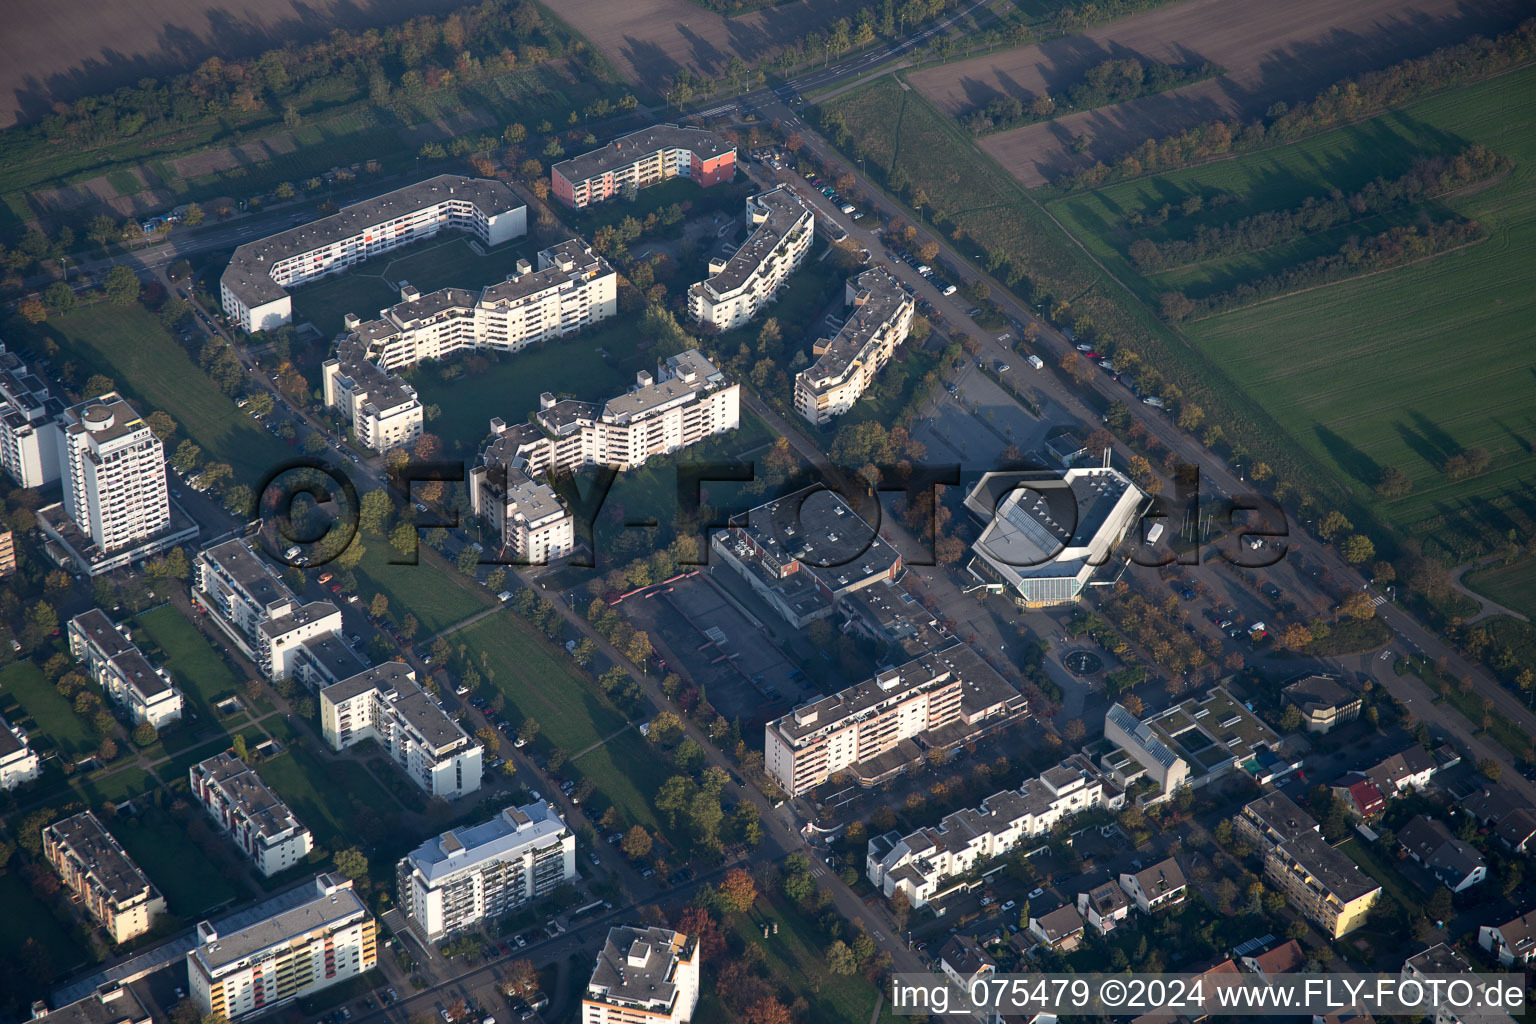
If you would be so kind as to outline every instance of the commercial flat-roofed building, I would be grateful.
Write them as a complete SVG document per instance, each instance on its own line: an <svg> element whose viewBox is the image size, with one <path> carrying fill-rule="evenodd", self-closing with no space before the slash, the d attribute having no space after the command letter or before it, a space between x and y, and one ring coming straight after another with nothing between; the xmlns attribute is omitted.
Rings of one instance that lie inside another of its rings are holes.
<svg viewBox="0 0 1536 1024"><path fill-rule="evenodd" d="M776 298L777 293L810 250L814 230L814 212L786 185L747 198L745 220L752 230L747 240L729 257L710 259L707 279L692 285L688 292L689 312L694 319L724 332L742 326Z"/></svg>
<svg viewBox="0 0 1536 1024"><path fill-rule="evenodd" d="M652 457L670 454L740 426L740 388L697 349L666 358L654 376L645 370L638 373L633 388L601 405L542 393L534 424L511 427L493 424L496 459L521 467L532 477L602 464L623 471L642 466Z"/></svg>
<svg viewBox="0 0 1536 1024"><path fill-rule="evenodd" d="M42 831L44 856L68 888L79 897L82 905L105 929L114 943L121 944L153 928L156 917L165 911L165 901L159 892L92 812L86 811L46 826Z"/></svg>
<svg viewBox="0 0 1536 1024"><path fill-rule="evenodd" d="M152 665L130 638L125 627L115 623L100 609L93 608L71 620L67 628L72 655L85 666L89 677L104 689L110 699L129 713L135 724L146 722L159 729L180 719L183 713L183 697L163 668Z"/></svg>
<svg viewBox="0 0 1536 1024"><path fill-rule="evenodd" d="M250 540L237 537L201 551L194 560L192 596L239 649L258 664L271 681L295 675L304 676L304 669L312 662L307 645L323 641L341 631L342 621L340 610L328 601L301 603L278 574L254 549Z"/></svg>
<svg viewBox="0 0 1536 1024"><path fill-rule="evenodd" d="M320 691L320 714L324 736L333 749L340 751L366 739L374 739L427 795L453 800L480 789L484 749L416 682L414 670L402 662L388 662L328 686Z"/></svg>
<svg viewBox="0 0 1536 1024"><path fill-rule="evenodd" d="M43 378L31 372L22 360L0 343L0 465L18 486L25 488L41 487L58 480L61 472L62 431L59 421L64 411L64 404Z"/></svg>
<svg viewBox="0 0 1536 1024"><path fill-rule="evenodd" d="M1101 765L1123 785L1129 785L1144 773L1161 787L1164 798L1185 784L1197 788L1239 770L1249 772L1258 782L1271 781L1298 768L1300 762L1280 753L1281 737L1220 685L1197 697L1190 697L1140 721L1119 704L1112 705L1105 717L1105 738L1117 748L1101 757Z"/></svg>
<svg viewBox="0 0 1536 1024"><path fill-rule="evenodd" d="M138 995L128 986L118 982L109 982L103 984L86 996L49 1011L40 1000L32 1006L32 1020L48 1019L51 1024L152 1024L153 1018Z"/></svg>
<svg viewBox="0 0 1536 1024"><path fill-rule="evenodd" d="M1299 709L1308 732L1326 733L1334 728L1357 718L1363 705L1360 695L1347 688L1334 676L1312 674L1291 683L1282 690L1285 699Z"/></svg>
<svg viewBox="0 0 1536 1024"><path fill-rule="evenodd" d="M220 286L223 309L249 333L275 328L291 321L292 309L288 290L327 275L341 272L380 254L432 236L445 229L466 231L490 246L527 234L527 208L510 186L498 181L443 174L343 208L336 214L239 246L222 276Z"/></svg>
<svg viewBox="0 0 1536 1024"><path fill-rule="evenodd" d="M1262 852L1266 876L1284 893L1289 903L1332 938L1337 938L1361 926L1382 889L1345 855L1326 843L1316 822L1284 794L1277 792L1247 803L1234 820L1238 833Z"/></svg>
<svg viewBox="0 0 1536 1024"><path fill-rule="evenodd" d="M617 276L608 262L575 237L538 252L536 269L524 259L506 280L475 293L451 287L423 295L406 282L400 286L401 302L380 312L377 319L365 322L349 314L335 356L321 367L325 404L343 411L360 442L380 452L414 441L422 433L422 407L413 389L395 374L424 360L442 360L467 351L518 352L536 343L572 334L617 314Z"/></svg>
<svg viewBox="0 0 1536 1024"><path fill-rule="evenodd" d="M12 725L0 716L0 790L11 790L25 783L35 780L40 773L40 760L36 752L31 749L25 731L19 726Z"/></svg>
<svg viewBox="0 0 1536 1024"><path fill-rule="evenodd" d="M700 958L697 938L663 927L620 926L610 929L582 999L582 1024L678 1024L692 1020L699 996Z"/></svg>
<svg viewBox="0 0 1536 1024"><path fill-rule="evenodd" d="M161 441L127 401L115 392L109 392L63 411L60 448L63 503L38 510L38 525L65 549L80 571L95 576L148 557L196 535L198 527L183 517L173 521Z"/></svg>
<svg viewBox="0 0 1536 1024"><path fill-rule="evenodd" d="M493 437L481 454L481 465L470 471L469 495L473 512L489 525L501 541L501 557L525 564L545 564L569 555L575 547L574 518L556 491L546 483L535 479L523 468L528 463L516 454L518 441L526 436L523 432L509 433L500 418L492 421Z"/></svg>
<svg viewBox="0 0 1536 1024"><path fill-rule="evenodd" d="M188 770L191 792L222 830L230 836L264 876L268 877L302 862L313 847L312 834L254 771L232 752L226 751L193 766Z"/></svg>
<svg viewBox="0 0 1536 1024"><path fill-rule="evenodd" d="M1043 607L1075 602L1096 570L1109 562L1115 549L1139 520L1146 497L1128 477L1109 466L1071 468L1061 473L1003 472L985 474L964 501L983 528L972 548L974 555L966 567L977 580L995 585L1024 607Z"/></svg>
<svg viewBox="0 0 1536 1024"><path fill-rule="evenodd" d="M988 797L979 807L950 813L937 827L924 828L903 837L893 832L870 839L866 857L866 877L888 897L903 890L914 907L921 907L947 892L955 881L979 865L1008 853L1023 841L1047 835L1054 826L1084 811L1100 808L1114 810L1124 805L1124 794L1081 754L1076 754L1036 778L1028 780L1017 790L1005 790Z"/></svg>
<svg viewBox="0 0 1536 1024"><path fill-rule="evenodd" d="M849 411L909 334L915 307L914 299L888 270L876 266L849 279L845 287L845 301L854 310L833 338L820 338L812 348L817 361L796 375L795 406L800 415L814 425L820 426Z"/></svg>
<svg viewBox="0 0 1536 1024"><path fill-rule="evenodd" d="M904 565L901 556L835 492L817 485L766 503L730 520L726 531L711 533L711 548L790 624L800 629L816 619L831 616L839 600L878 583L894 581Z"/></svg>
<svg viewBox="0 0 1536 1024"><path fill-rule="evenodd" d="M550 190L563 205L578 209L619 196L626 186L642 189L672 178L687 177L703 188L732 180L735 172L736 148L722 137L705 129L659 124L620 137L602 147L552 165Z"/></svg>
<svg viewBox="0 0 1536 1024"><path fill-rule="evenodd" d="M830 696L814 700L765 725L765 765L767 773L791 795L800 795L845 770L866 787L881 782L922 761L929 749L950 747L1015 719L1027 711L1026 699L969 647L959 643L925 655Z"/></svg>
<svg viewBox="0 0 1536 1024"><path fill-rule="evenodd" d="M544 800L519 807L508 807L490 821L449 831L427 841L400 860L397 866L397 896L400 907L416 930L430 942L491 921L552 892L557 886L576 880L575 839L563 818Z"/></svg>
<svg viewBox="0 0 1536 1024"><path fill-rule="evenodd" d="M260 1014L367 972L377 966L376 924L348 879L324 874L315 877L313 894L307 901L234 931L222 933L208 920L197 925L197 945L186 955L190 998L204 1015L213 1014L235 1021Z"/></svg>

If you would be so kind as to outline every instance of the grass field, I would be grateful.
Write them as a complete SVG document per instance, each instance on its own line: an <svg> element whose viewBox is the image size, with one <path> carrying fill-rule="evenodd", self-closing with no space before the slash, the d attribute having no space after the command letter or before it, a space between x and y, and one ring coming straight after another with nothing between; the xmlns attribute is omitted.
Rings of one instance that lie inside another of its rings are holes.
<svg viewBox="0 0 1536 1024"><path fill-rule="evenodd" d="M1523 614L1536 622L1536 566L1529 558L1506 566L1478 570L1463 577L1464 586L1506 607Z"/></svg>
<svg viewBox="0 0 1536 1024"><path fill-rule="evenodd" d="M182 827L168 815L158 810L150 810L134 818L114 823L112 830L129 854L162 892L170 912L184 918L196 918L211 909L242 895L188 839Z"/></svg>
<svg viewBox="0 0 1536 1024"><path fill-rule="evenodd" d="M72 358L112 378L119 389L129 395L141 416L160 409L170 412L180 427L180 435L191 437L213 461L228 462L239 481L254 487L267 472L291 459L292 451L259 426L216 387L174 338L164 331L155 316L139 305L120 307L103 303L84 307L33 329L49 335L60 347L63 358Z"/></svg>
<svg viewBox="0 0 1536 1024"><path fill-rule="evenodd" d="M99 743L95 733L48 680L37 666L28 661L16 663L0 671L0 701L8 695L16 701L36 726L27 728L30 743L39 750L57 748L69 760L93 751Z"/></svg>
<svg viewBox="0 0 1536 1024"><path fill-rule="evenodd" d="M36 938L48 954L49 962L56 973L62 973L87 961L87 951L79 945L43 902L38 899L16 869L0 874L0 906L5 909L6 927L0 929L0 955L15 963L27 938Z"/></svg>
<svg viewBox="0 0 1536 1024"><path fill-rule="evenodd" d="M376 317L379 311L400 301L398 282L408 282L424 294L447 286L475 290L501 281L514 270L518 258L536 259L531 244L526 240L502 245L481 255L472 250L467 236L455 232L408 247L355 268L341 275L305 285L292 292L296 324L309 319L328 338L343 330L343 317L351 312L366 320Z"/></svg>
<svg viewBox="0 0 1536 1024"><path fill-rule="evenodd" d="M365 539L365 553L355 572L359 581L359 592L364 602L371 601L373 593L382 592L389 600L389 612L398 623L408 612L416 617L421 627L419 637L424 638L460 621L491 605L495 599L482 586L456 572L422 544L419 550L419 565L390 564L389 559L399 556L383 538L371 537Z"/></svg>
<svg viewBox="0 0 1536 1024"><path fill-rule="evenodd" d="M624 812L631 823L643 825L654 832L662 828L651 807L654 796L671 772L670 767L651 744L631 728L615 736L599 747L570 762L584 776L591 779L601 793Z"/></svg>
<svg viewBox="0 0 1536 1024"><path fill-rule="evenodd" d="M1529 392L1536 361L1527 341L1536 303L1530 284L1536 261L1536 69L1528 69L1449 93L1294 145L1055 201L1049 208L1120 277L1149 300L1167 281L1139 279L1122 256L1128 237L1118 226L1126 213L1221 191L1239 199L1178 229L1294 204L1334 187L1350 192L1378 175L1399 175L1417 155L1455 152L1475 141L1516 160L1516 169L1500 182L1443 200L1443 208L1480 221L1490 233L1488 242L1422 263L1245 308L1184 326L1190 342L1287 429L1294 443L1346 485L1356 498L1401 529L1437 540L1455 561L1470 555L1478 538L1513 528L1528 535L1532 524L1530 480L1536 429ZM1437 469L1446 456L1477 445L1493 455L1490 471L1470 481L1452 482ZM1415 484L1411 495L1381 500L1371 490L1388 465L1405 471ZM1239 272L1243 259L1203 263L1192 273L1212 280Z"/></svg>
<svg viewBox="0 0 1536 1024"><path fill-rule="evenodd" d="M303 746L294 746L276 757L257 764L257 773L288 805L298 819L313 832L317 844L332 847L348 845L356 837L352 827L358 804L386 817L397 809L397 804L360 764L346 760L327 762Z"/></svg>
<svg viewBox="0 0 1536 1024"><path fill-rule="evenodd" d="M241 690L243 683L206 639L181 613L175 606L168 604L138 616L136 623L164 652L163 666L169 671L186 696L198 705L199 714L207 721L215 720L212 704Z"/></svg>

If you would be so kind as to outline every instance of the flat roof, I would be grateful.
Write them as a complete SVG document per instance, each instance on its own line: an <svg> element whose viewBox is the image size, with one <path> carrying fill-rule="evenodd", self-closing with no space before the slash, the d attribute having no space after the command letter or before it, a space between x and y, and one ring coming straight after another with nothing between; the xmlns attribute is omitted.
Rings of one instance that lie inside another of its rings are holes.
<svg viewBox="0 0 1536 1024"><path fill-rule="evenodd" d="M668 358L663 367L660 379L653 383L639 385L624 394L608 400L603 407L601 418L608 423L624 423L725 384L726 376L695 348Z"/></svg>
<svg viewBox="0 0 1536 1024"><path fill-rule="evenodd" d="M262 609L278 601L291 601L295 599L293 593L274 571L254 551L249 541L244 538L235 538L203 550L198 557L217 566L236 583L252 602Z"/></svg>
<svg viewBox="0 0 1536 1024"><path fill-rule="evenodd" d="M725 295L741 287L777 249L784 239L792 233L805 217L814 220L813 211L788 186L780 185L768 191L751 196L746 201L746 216L749 226L756 224L751 235L729 258L720 271L691 286L690 291Z"/></svg>
<svg viewBox="0 0 1536 1024"><path fill-rule="evenodd" d="M848 287L856 291L854 310L833 338L818 342L818 347L825 346L821 356L800 374L813 389L821 390L837 386L845 380L850 366L856 361L868 361L870 347L912 299L898 280L884 268L876 267L864 271L851 280Z"/></svg>
<svg viewBox="0 0 1536 1024"><path fill-rule="evenodd" d="M332 679L339 680L347 678L368 667L351 646L335 633L327 633L322 636L312 638L303 642L304 649L324 670Z"/></svg>
<svg viewBox="0 0 1536 1024"><path fill-rule="evenodd" d="M50 1021L62 1021L66 1024L134 1024L151 1021L151 1015L136 992L125 984L107 984L82 998L47 1012L46 1019Z"/></svg>
<svg viewBox="0 0 1536 1024"><path fill-rule="evenodd" d="M270 949L327 929L334 929L350 923L355 919L368 917L367 909L354 891L350 880L322 874L316 878L316 890L307 901L226 935L205 936L190 954L200 960L210 974Z"/></svg>
<svg viewBox="0 0 1536 1024"><path fill-rule="evenodd" d="M247 764L231 752L226 751L195 765L192 771L205 777L255 830L260 839L267 840L304 828L291 810Z"/></svg>
<svg viewBox="0 0 1536 1024"><path fill-rule="evenodd" d="M378 691L382 699L409 725L414 728L435 752L470 738L464 729L428 694L415 681L413 669L401 662L391 661L371 668L324 688L321 692L324 698L336 704L371 691Z"/></svg>
<svg viewBox="0 0 1536 1024"><path fill-rule="evenodd" d="M1128 527L1143 494L1121 471L1106 467L1082 467L1059 472L987 473L966 499L967 507L988 523L972 548L993 568L1016 585L1029 578L1076 576L1092 563L1104 563ZM987 507L985 496L992 496L997 481L1005 486L995 507Z"/></svg>
<svg viewBox="0 0 1536 1024"><path fill-rule="evenodd" d="M486 217L496 216L525 206L508 184L493 180L444 174L342 208L338 213L238 246L220 280L249 308L282 298L288 291L271 278L272 268L281 261L336 243L392 219L451 200L472 202Z"/></svg>
<svg viewBox="0 0 1536 1024"><path fill-rule="evenodd" d="M735 146L716 134L705 129L662 123L621 136L604 146L554 164L551 170L574 184L631 164L637 160L663 150L686 149L702 162L735 151Z"/></svg>
<svg viewBox="0 0 1536 1024"><path fill-rule="evenodd" d="M679 961L693 960L697 938L662 927L643 928L622 926L611 929L596 962L587 992L589 998L604 1002L649 1006L672 1006L676 997L675 970Z"/></svg>
<svg viewBox="0 0 1536 1024"><path fill-rule="evenodd" d="M66 433L73 435L87 435L94 446L99 447L148 429L144 421L133 407L114 390L68 408L65 412L67 422Z"/></svg>
<svg viewBox="0 0 1536 1024"><path fill-rule="evenodd" d="M85 866L87 875L108 892L116 903L122 904L154 889L149 879L91 811L85 811L47 826L60 840L70 856Z"/></svg>
<svg viewBox="0 0 1536 1024"><path fill-rule="evenodd" d="M544 848L561 843L569 831L563 817L545 801L541 800L518 807L508 807L495 817L477 825L459 827L428 840L406 855L404 860L430 883L434 884L458 872L489 862L521 856L527 850Z"/></svg>
<svg viewBox="0 0 1536 1024"><path fill-rule="evenodd" d="M834 594L874 577L890 575L900 560L899 552L879 538L877 531L858 515L839 494L818 484L756 507L730 523L733 529L745 535L765 556L782 567L798 560L800 570L816 577Z"/></svg>

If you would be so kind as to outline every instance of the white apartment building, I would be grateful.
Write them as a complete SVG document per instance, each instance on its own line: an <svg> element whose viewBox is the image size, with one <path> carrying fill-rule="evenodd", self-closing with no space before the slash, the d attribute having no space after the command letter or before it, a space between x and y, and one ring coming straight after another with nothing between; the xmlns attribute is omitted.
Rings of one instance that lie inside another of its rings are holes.
<svg viewBox="0 0 1536 1024"><path fill-rule="evenodd" d="M402 662L388 662L323 688L320 693L321 723L326 740L334 750L342 750L368 738L376 739L408 776L429 795L452 800L480 789L484 749L416 683L414 671Z"/></svg>
<svg viewBox="0 0 1536 1024"><path fill-rule="evenodd" d="M697 350L689 350L664 360L655 377L642 370L633 388L599 407L594 403L557 398L544 392L535 424L510 428L493 422L495 457L508 465L519 465L533 478L552 472L573 471L589 465L608 465L623 472L645 464L653 456L670 454L711 437L737 428L740 422L740 386L731 381Z"/></svg>
<svg viewBox="0 0 1536 1024"><path fill-rule="evenodd" d="M66 887L77 895L82 906L105 928L113 943L121 944L150 930L157 916L165 912L165 901L159 892L92 812L86 811L46 826L42 833L44 858L57 871Z"/></svg>
<svg viewBox="0 0 1536 1024"><path fill-rule="evenodd" d="M812 348L817 362L796 374L795 409L808 421L818 427L849 411L908 335L915 310L914 299L888 270L877 266L850 278L845 287L845 302L855 310L833 338L820 338Z"/></svg>
<svg viewBox="0 0 1536 1024"><path fill-rule="evenodd" d="M25 732L21 727L10 724L0 716L0 790L12 790L25 783L35 780L40 775L40 760L36 752L31 749Z"/></svg>
<svg viewBox="0 0 1536 1024"><path fill-rule="evenodd" d="M724 331L742 326L776 297L778 290L801 263L811 247L815 213L787 186L781 185L773 189L747 198L745 215L748 226L755 228L745 243L727 259L711 258L708 278L689 287L689 312L695 320Z"/></svg>
<svg viewBox="0 0 1536 1024"><path fill-rule="evenodd" d="M400 860L397 867L397 900L414 928L428 941L434 941L497 918L551 892L559 885L576 880L575 838L558 812L543 800L519 807L508 807L490 821L449 831L427 841Z"/></svg>
<svg viewBox="0 0 1536 1024"><path fill-rule="evenodd" d="M490 247L525 234L527 227L527 209L510 186L493 180L441 175L341 209L338 213L238 247L221 279L222 308L249 333L269 329L291 322L292 310L288 289L333 273L341 272L382 253L431 237L444 229L468 232Z"/></svg>
<svg viewBox="0 0 1536 1024"><path fill-rule="evenodd" d="M983 724L1000 724L1025 711L1025 699L966 645L958 644L923 656L828 697L810 702L765 725L765 764L768 774L791 795L800 795L845 770L867 785L893 775L924 755L913 739L921 736L927 746L949 746L971 736Z"/></svg>
<svg viewBox="0 0 1536 1024"><path fill-rule="evenodd" d="M184 704L183 697L163 668L152 665L130 638L126 628L113 622L102 610L93 608L71 620L67 626L71 654L85 667L90 678L104 689L110 699L129 714L135 724L146 722L159 729L182 718Z"/></svg>
<svg viewBox="0 0 1536 1024"><path fill-rule="evenodd" d="M60 478L62 434L58 421L64 410L63 402L52 394L46 381L31 372L22 360L0 343L0 465L18 486L29 488L44 486Z"/></svg>
<svg viewBox="0 0 1536 1024"><path fill-rule="evenodd" d="M581 1024L680 1024L691 1020L699 998L700 957L697 938L663 927L620 926L610 929L582 1000Z"/></svg>
<svg viewBox="0 0 1536 1024"><path fill-rule="evenodd" d="M206 920L197 925L196 946L187 953L189 996L203 1015L222 1015L232 1022L254 1016L372 970L377 964L376 923L347 878L323 874L316 877L313 890L302 902L226 934Z"/></svg>
<svg viewBox="0 0 1536 1024"><path fill-rule="evenodd" d="M1017 790L1005 790L988 797L978 808L950 813L937 828L923 828L904 837L894 832L870 839L866 860L866 875L888 897L901 889L914 907L921 907L948 891L950 880L1010 851L1020 842L1047 834L1056 824L1084 811L1100 807L1112 810L1123 806L1125 793L1105 777L1082 754L1076 754L1036 778L1027 781Z"/></svg>
<svg viewBox="0 0 1536 1024"><path fill-rule="evenodd" d="M163 445L139 414L114 391L64 411L64 510L100 553L107 554L136 544L165 531L171 522Z"/></svg>
<svg viewBox="0 0 1536 1024"><path fill-rule="evenodd" d="M687 177L702 188L729 181L735 176L735 146L707 129L667 124L658 124L620 137L604 146L553 165L551 169L551 190L558 201L577 209L620 196L627 185L640 190L673 178Z"/></svg>
<svg viewBox="0 0 1536 1024"><path fill-rule="evenodd" d="M501 539L500 560L532 565L545 564L569 555L575 546L574 518L552 487L531 477L522 467L526 464L512 453L516 443L508 439L504 423L494 418L492 425L493 439L482 454L482 464L470 472L469 491L472 511L483 519Z"/></svg>
<svg viewBox="0 0 1536 1024"><path fill-rule="evenodd" d="M322 366L325 403L344 411L361 443L379 451L411 442L422 432L422 408L413 389L395 377L396 372L424 360L441 360L466 351L483 350L514 354L535 343L571 334L617 314L617 276L608 262L574 237L539 252L537 270L522 259L506 281L483 289L478 295L463 289L447 288L423 296L408 284L401 284L401 303L381 311L378 319L363 322L353 315L346 318L347 334L340 339L336 357Z"/></svg>
<svg viewBox="0 0 1536 1024"><path fill-rule="evenodd" d="M313 847L313 838L288 807L257 774L231 751L226 751L189 768L190 791L223 831L230 836L263 875L269 877L302 862Z"/></svg>
<svg viewBox="0 0 1536 1024"><path fill-rule="evenodd" d="M256 554L249 539L235 538L201 551L194 560L193 598L228 637L274 681L302 670L311 646L342 631L341 611L329 602L300 603L275 570Z"/></svg>

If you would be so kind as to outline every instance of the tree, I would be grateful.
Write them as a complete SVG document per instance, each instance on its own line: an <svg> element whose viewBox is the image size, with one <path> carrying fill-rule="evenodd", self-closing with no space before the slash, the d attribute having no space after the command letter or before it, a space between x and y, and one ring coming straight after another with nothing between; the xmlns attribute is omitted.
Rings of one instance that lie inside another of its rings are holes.
<svg viewBox="0 0 1536 1024"><path fill-rule="evenodd" d="M382 535L391 511L390 501L387 492L383 488L365 493L360 500L359 529L378 535Z"/></svg>
<svg viewBox="0 0 1536 1024"><path fill-rule="evenodd" d="M1413 485L1412 481L1404 471L1397 467L1388 465L1382 469L1375 489L1379 496L1389 499L1402 497L1411 492Z"/></svg>
<svg viewBox="0 0 1536 1024"><path fill-rule="evenodd" d="M1281 731L1287 733L1294 732L1302 726L1302 718L1300 710L1294 705L1288 704L1282 713L1280 723Z"/></svg>
<svg viewBox="0 0 1536 1024"><path fill-rule="evenodd" d="M77 305L77 298L72 288L66 282L58 281L50 285L44 292L43 300L46 305L61 314L66 314L74 310Z"/></svg>
<svg viewBox="0 0 1536 1024"><path fill-rule="evenodd" d="M512 961L506 965L501 984L502 993L510 998L526 998L538 991L539 982L537 970L531 961L525 958Z"/></svg>
<svg viewBox="0 0 1536 1024"><path fill-rule="evenodd" d="M1340 607L1340 614L1345 617L1362 620L1371 619L1375 614L1375 601L1369 593L1362 591L1357 591L1345 598Z"/></svg>
<svg viewBox="0 0 1536 1024"><path fill-rule="evenodd" d="M47 318L47 309L42 302L34 298L22 300L18 307L18 311L29 323L36 324L43 323Z"/></svg>
<svg viewBox="0 0 1536 1024"><path fill-rule="evenodd" d="M124 306L130 305L138 300L141 288L140 280L128 266L116 265L107 273L103 286L109 300L113 305Z"/></svg>
<svg viewBox="0 0 1536 1024"><path fill-rule="evenodd" d="M525 745L532 742L536 737L540 730L540 724L535 718L525 718L518 730L518 737Z"/></svg>
<svg viewBox="0 0 1536 1024"><path fill-rule="evenodd" d="M1064 728L1063 736L1070 743L1080 743L1086 734L1086 729L1081 719L1074 718L1068 722Z"/></svg>
<svg viewBox="0 0 1536 1024"><path fill-rule="evenodd" d="M1304 623L1294 623L1284 629L1281 635L1280 642L1287 649L1299 652L1304 650L1313 640L1313 635L1311 631Z"/></svg>
<svg viewBox="0 0 1536 1024"><path fill-rule="evenodd" d="M351 847L338 851L334 856L334 866L337 871L354 880L363 878L367 875L369 863L365 855L357 847Z"/></svg>
<svg viewBox="0 0 1536 1024"><path fill-rule="evenodd" d="M789 1010L777 999L771 996L765 996L751 1003L744 1011L745 1024L794 1024Z"/></svg>
<svg viewBox="0 0 1536 1024"><path fill-rule="evenodd" d="M649 855L653 845L653 840L649 833L640 825L634 825L624 836L620 844L620 849L625 855L633 860L639 860Z"/></svg>
<svg viewBox="0 0 1536 1024"><path fill-rule="evenodd" d="M719 894L721 912L731 914L744 914L754 905L757 895L755 883L750 874L742 868L735 868L728 872L721 884Z"/></svg>
<svg viewBox="0 0 1536 1024"><path fill-rule="evenodd" d="M846 943L840 939L833 942L829 947L826 953L826 963L828 968L833 974L841 976L849 976L856 972L858 967L857 961L852 951Z"/></svg>
<svg viewBox="0 0 1536 1024"><path fill-rule="evenodd" d="M375 594L370 603L369 608L370 614L376 619L381 619L385 617L388 612L389 603L388 596L381 592Z"/></svg>
<svg viewBox="0 0 1536 1024"><path fill-rule="evenodd" d="M1479 761L1477 766L1478 770L1483 776L1491 781L1497 782L1500 778L1502 773L1502 765L1497 760L1490 758L1486 758Z"/></svg>
<svg viewBox="0 0 1536 1024"><path fill-rule="evenodd" d="M103 738L98 748L97 754L100 760L104 762L110 762L116 758L118 754L118 748L114 739L109 736Z"/></svg>
<svg viewBox="0 0 1536 1024"><path fill-rule="evenodd" d="M158 732L154 725L146 721L140 723L135 729L132 735L133 743L142 748L149 747L158 740Z"/></svg>
<svg viewBox="0 0 1536 1024"><path fill-rule="evenodd" d="M1340 512L1336 510L1330 510L1320 522L1318 528L1318 535L1325 540L1332 540L1336 535L1352 528L1352 523Z"/></svg>
<svg viewBox="0 0 1536 1024"><path fill-rule="evenodd" d="M466 545L459 552L456 558L456 566L460 572L466 575L474 575L478 564L478 553L472 546Z"/></svg>
<svg viewBox="0 0 1536 1024"><path fill-rule="evenodd" d="M1452 916L1453 910L1452 893L1443 886L1436 886L1434 892L1429 898L1425 906L1425 912L1429 919L1436 922L1448 920Z"/></svg>
<svg viewBox="0 0 1536 1024"><path fill-rule="evenodd" d="M231 745L232 750L236 757L244 762L248 757L247 744L244 735L237 733L232 739Z"/></svg>
<svg viewBox="0 0 1536 1024"><path fill-rule="evenodd" d="M1374 543L1367 537L1361 534L1352 534L1343 541L1340 546L1340 553L1350 565L1359 565L1373 559L1375 555Z"/></svg>

